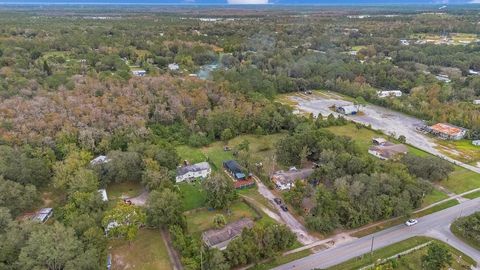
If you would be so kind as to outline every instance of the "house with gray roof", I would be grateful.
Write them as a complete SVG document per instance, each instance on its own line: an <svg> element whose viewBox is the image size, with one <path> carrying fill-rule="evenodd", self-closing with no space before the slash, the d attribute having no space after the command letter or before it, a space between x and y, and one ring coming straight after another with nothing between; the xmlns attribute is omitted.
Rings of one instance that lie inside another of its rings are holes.
<svg viewBox="0 0 480 270"><path fill-rule="evenodd" d="M224 228L218 229L211 229L206 231L202 233L202 239L206 246L210 248L217 248L223 251L228 246L229 242L239 236L245 228L251 228L255 225L252 219L246 218L241 218L243 219L227 224Z"/></svg>
<svg viewBox="0 0 480 270"><path fill-rule="evenodd" d="M310 176L314 171L315 170L310 168L300 169L300 170L295 168L294 166L287 171L278 171L274 173L271 177L272 181L274 182L276 187L281 190L286 190L292 188L297 180L304 180Z"/></svg>
<svg viewBox="0 0 480 270"><path fill-rule="evenodd" d="M208 162L202 162L196 164L184 166L177 169L177 173L176 180L177 183L198 178L207 178L211 173L211 168Z"/></svg>

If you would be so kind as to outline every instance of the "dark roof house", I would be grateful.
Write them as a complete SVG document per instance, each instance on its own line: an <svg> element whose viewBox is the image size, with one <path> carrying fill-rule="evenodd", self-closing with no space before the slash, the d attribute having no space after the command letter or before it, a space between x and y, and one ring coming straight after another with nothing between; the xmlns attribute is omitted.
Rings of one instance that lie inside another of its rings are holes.
<svg viewBox="0 0 480 270"><path fill-rule="evenodd" d="M224 168L230 172L235 178L237 180L243 180L247 177L246 176L239 164L236 161L232 160L227 160L229 161L224 161L223 164Z"/></svg>

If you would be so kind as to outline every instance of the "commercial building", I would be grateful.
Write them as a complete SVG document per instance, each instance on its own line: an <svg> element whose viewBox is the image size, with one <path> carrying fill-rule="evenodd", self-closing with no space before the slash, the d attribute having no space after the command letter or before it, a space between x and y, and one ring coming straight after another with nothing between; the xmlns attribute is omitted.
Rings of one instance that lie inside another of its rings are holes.
<svg viewBox="0 0 480 270"><path fill-rule="evenodd" d="M446 123L438 123L434 125L429 127L428 126L428 131L433 134L443 139L454 140L459 140L465 137L467 131L468 130L463 128L459 127Z"/></svg>

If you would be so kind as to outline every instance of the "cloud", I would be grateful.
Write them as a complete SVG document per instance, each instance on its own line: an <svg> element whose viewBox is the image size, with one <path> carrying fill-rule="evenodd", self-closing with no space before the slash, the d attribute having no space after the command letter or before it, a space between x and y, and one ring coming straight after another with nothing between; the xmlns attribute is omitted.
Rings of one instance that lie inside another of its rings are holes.
<svg viewBox="0 0 480 270"><path fill-rule="evenodd" d="M480 4L480 0L473 0L468 3L472 4Z"/></svg>
<svg viewBox="0 0 480 270"><path fill-rule="evenodd" d="M267 4L269 3L268 0L227 0L228 4L240 5L243 4Z"/></svg>

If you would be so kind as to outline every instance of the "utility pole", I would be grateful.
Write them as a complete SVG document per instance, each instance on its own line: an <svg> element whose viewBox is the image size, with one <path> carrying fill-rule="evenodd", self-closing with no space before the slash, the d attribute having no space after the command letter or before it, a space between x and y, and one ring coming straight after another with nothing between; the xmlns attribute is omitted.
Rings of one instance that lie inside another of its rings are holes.
<svg viewBox="0 0 480 270"><path fill-rule="evenodd" d="M373 252L374 240L374 236L372 236L371 249L371 253L370 251L371 255L372 260L373 258Z"/></svg>

